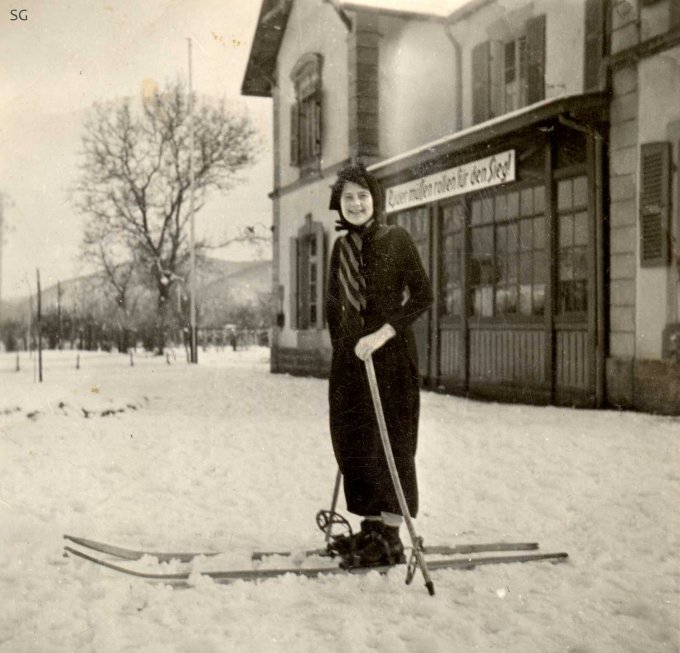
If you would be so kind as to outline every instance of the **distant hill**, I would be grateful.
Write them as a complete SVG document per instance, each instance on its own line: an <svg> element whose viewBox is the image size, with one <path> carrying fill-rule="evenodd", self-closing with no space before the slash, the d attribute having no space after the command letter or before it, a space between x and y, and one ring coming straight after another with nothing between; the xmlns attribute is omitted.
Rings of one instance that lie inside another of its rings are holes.
<svg viewBox="0 0 680 653"><path fill-rule="evenodd" d="M199 301L204 318L209 321L211 315L228 305L257 304L268 299L271 289L272 260L248 261L232 261L209 258L199 267L197 279ZM62 310L77 307L84 297L91 301L93 297L103 296L100 279L94 274L69 279L42 289L42 308L46 312L57 308L60 292ZM36 309L36 297L32 296L3 301L0 310L0 319L4 320L20 318L26 315L31 302L34 314Z"/></svg>
<svg viewBox="0 0 680 653"><path fill-rule="evenodd" d="M272 263L269 259L264 261L250 261L245 265L232 267L229 273L229 266L220 273L218 264L215 269L215 277L211 280L204 278L199 291L200 315L200 322L203 327L222 327L227 320L226 316L236 308L245 306L260 307L269 303L272 289ZM217 263L231 263L221 261Z"/></svg>

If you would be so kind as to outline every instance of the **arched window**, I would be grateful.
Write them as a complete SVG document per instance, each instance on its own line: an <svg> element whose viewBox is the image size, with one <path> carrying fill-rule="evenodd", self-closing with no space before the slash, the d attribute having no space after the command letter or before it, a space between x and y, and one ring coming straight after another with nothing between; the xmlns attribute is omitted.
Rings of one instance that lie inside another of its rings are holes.
<svg viewBox="0 0 680 653"><path fill-rule="evenodd" d="M299 167L304 172L317 166L321 156L322 142L322 56L318 54L306 54L297 62L291 74L291 79L295 87L296 100L291 109L290 138L290 157L291 165Z"/></svg>

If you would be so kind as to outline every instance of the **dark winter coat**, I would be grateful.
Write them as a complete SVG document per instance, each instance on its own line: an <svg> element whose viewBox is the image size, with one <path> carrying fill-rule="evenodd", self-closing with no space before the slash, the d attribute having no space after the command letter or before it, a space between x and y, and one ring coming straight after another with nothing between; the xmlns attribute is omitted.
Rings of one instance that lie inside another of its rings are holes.
<svg viewBox="0 0 680 653"><path fill-rule="evenodd" d="M348 331L342 318L342 290L338 279L339 243L335 245L331 256L326 310L333 349L329 391L331 437L336 458L343 476L348 511L360 515L379 515L382 511L401 514L385 457L363 362L353 352L359 337L372 333L388 322L397 332L373 357L384 412L394 456L411 516L418 512L418 495L415 464L419 410L419 389L417 354L411 323L429 307L433 300L431 286L411 237L404 228L373 223L363 235L362 268L366 283L366 306L363 329Z"/></svg>

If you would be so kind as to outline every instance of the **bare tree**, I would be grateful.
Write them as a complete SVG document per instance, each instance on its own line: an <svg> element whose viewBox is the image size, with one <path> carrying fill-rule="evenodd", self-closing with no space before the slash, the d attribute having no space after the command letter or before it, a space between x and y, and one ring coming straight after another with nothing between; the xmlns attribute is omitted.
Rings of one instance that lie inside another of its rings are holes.
<svg viewBox="0 0 680 653"><path fill-rule="evenodd" d="M99 267L122 298L135 270L148 282L156 297L160 348L169 313L172 284L184 276L189 255L189 131L188 96L183 83L177 82L147 97L137 107L130 100L94 105L84 130L81 172L74 194L76 206L87 218L83 248L87 256L98 261ZM238 181L237 172L254 163L260 145L248 116L230 113L223 104L200 99L194 102L194 170L195 210L199 212L210 190L226 192Z"/></svg>

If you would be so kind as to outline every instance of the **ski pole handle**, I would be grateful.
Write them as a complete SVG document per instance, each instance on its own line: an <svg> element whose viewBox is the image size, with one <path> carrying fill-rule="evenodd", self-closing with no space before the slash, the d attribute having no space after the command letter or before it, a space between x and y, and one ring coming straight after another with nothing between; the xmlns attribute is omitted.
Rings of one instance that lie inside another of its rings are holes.
<svg viewBox="0 0 680 653"><path fill-rule="evenodd" d="M401 511L408 529L416 559L424 577L426 587L431 596L435 594L434 585L430 577L428 567L422 551L422 539L417 536L410 514L399 476L390 441L383 410L372 355L364 360L370 389L386 459Z"/></svg>

